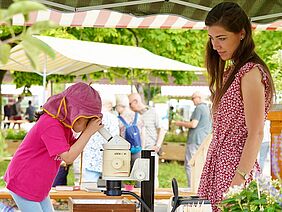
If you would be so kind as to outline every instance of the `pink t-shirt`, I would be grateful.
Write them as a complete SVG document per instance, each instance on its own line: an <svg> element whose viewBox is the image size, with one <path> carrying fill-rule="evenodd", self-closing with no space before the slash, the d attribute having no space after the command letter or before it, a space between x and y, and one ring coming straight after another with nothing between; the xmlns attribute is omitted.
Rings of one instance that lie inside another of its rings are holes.
<svg viewBox="0 0 282 212"><path fill-rule="evenodd" d="M61 161L60 157L58 155L69 150L71 145L76 142L71 129L66 127L56 119L53 118L46 114L43 114L33 128L29 132L18 149L9 165L4 177L8 189L20 196L29 200L40 202L41 201L48 196L50 190L59 168Z"/></svg>

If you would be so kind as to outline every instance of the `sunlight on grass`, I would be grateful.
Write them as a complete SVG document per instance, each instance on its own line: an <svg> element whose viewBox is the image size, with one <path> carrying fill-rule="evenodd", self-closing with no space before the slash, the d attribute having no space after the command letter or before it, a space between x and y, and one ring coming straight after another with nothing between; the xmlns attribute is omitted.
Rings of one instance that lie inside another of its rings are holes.
<svg viewBox="0 0 282 212"><path fill-rule="evenodd" d="M1 161L0 164L0 178L1 176L0 183L0 187L4 187L5 185L5 183L2 178L5 173L6 169L8 165L9 161Z"/></svg>
<svg viewBox="0 0 282 212"><path fill-rule="evenodd" d="M171 188L171 182L173 178L176 178L179 187L187 187L187 183L185 171L184 167L182 164L178 163L175 161L168 163L161 163L160 161L159 174L160 188Z"/></svg>

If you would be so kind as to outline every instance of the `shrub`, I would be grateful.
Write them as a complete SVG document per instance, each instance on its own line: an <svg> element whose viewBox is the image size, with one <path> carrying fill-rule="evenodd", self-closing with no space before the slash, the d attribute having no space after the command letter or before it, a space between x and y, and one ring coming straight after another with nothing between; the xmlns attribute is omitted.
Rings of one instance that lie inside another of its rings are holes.
<svg viewBox="0 0 282 212"><path fill-rule="evenodd" d="M136 181L134 180L124 180L122 181L124 185L136 185Z"/></svg>
<svg viewBox="0 0 282 212"><path fill-rule="evenodd" d="M167 132L164 139L165 142L171 142L182 143L186 143L187 137L186 133L184 133L176 134L171 132Z"/></svg>
<svg viewBox="0 0 282 212"><path fill-rule="evenodd" d="M4 131L3 132L5 139L18 140L23 140L25 136L28 133L24 130L20 130L8 129Z"/></svg>

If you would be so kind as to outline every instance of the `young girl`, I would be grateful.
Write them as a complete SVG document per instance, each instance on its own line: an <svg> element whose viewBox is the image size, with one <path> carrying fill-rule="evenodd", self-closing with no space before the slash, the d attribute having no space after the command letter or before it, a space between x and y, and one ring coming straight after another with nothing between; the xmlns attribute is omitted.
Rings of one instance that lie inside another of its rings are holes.
<svg viewBox="0 0 282 212"><path fill-rule="evenodd" d="M210 78L210 88L213 104L212 108L213 116L213 138L209 147L206 162L203 169L199 189L199 195L210 200L213 207L213 211L219 211L217 205L223 199L223 195L231 186L243 184L251 180L254 172L259 170L258 164L256 160L259 151L263 136L264 122L269 111L274 91L272 79L268 68L261 58L256 54L254 42L252 36L251 24L249 18L243 10L238 4L230 2L223 2L214 7L208 14L205 21L209 36L207 47L206 61L208 73ZM230 61L230 65L225 68L226 61Z"/></svg>
<svg viewBox="0 0 282 212"><path fill-rule="evenodd" d="M76 83L60 94L50 97L47 102L43 105L43 111L37 122L27 135L11 161L4 177L7 187L20 210L23 212L38 212L45 211L47 212L54 211L48 195L62 160L69 164L73 162L77 156L81 153L91 136L102 127L101 122L101 100L99 94L90 86L84 83ZM83 132L77 140L74 138L72 130L76 132Z"/></svg>

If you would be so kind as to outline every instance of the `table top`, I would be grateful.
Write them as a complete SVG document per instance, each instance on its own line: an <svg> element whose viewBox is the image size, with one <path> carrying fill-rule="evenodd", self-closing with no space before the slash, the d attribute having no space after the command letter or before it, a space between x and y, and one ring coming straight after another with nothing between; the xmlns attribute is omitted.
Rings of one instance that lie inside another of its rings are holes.
<svg viewBox="0 0 282 212"><path fill-rule="evenodd" d="M71 191L57 191L52 189L49 194L50 194L50 198L55 199L67 199L70 197L76 199L97 199L101 198L106 199L104 198L115 199L120 199L121 197L119 196L114 197L112 196L106 196L103 192L97 191L91 192L83 190ZM155 194L155 199L168 199L172 196L173 196L172 190L169 188L159 188L161 189L156 189ZM0 199L8 199L12 198L11 196L6 189L2 188L4 189L0 189ZM186 196L195 195L191 192L188 192L184 190L179 189L179 196ZM136 188L132 191L140 196L140 188ZM135 198L129 195L123 195L121 196L130 199L135 199Z"/></svg>
<svg viewBox="0 0 282 212"><path fill-rule="evenodd" d="M1 122L6 123L11 123L18 124L29 123L29 121L24 119L20 120L4 120Z"/></svg>

